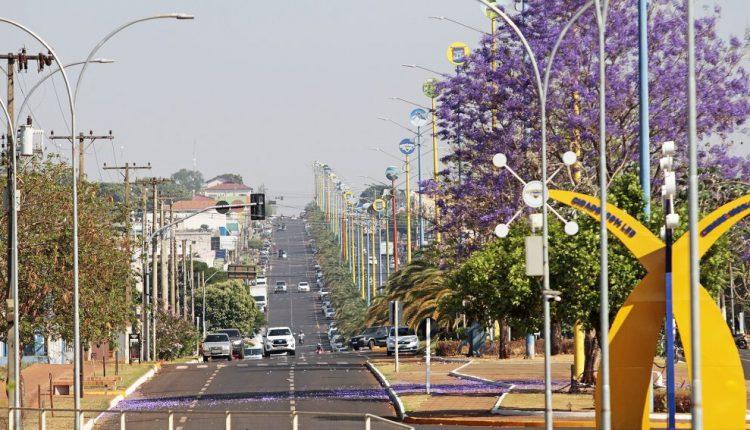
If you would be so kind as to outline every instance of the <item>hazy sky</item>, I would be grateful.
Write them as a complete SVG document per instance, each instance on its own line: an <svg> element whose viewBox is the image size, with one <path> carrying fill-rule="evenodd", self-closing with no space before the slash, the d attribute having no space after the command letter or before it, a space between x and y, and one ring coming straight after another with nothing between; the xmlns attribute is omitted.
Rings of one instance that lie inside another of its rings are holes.
<svg viewBox="0 0 750 430"><path fill-rule="evenodd" d="M3 7L2 15L27 25L49 41L66 63L83 59L96 42L115 27L131 19L166 12L184 12L196 15L195 21L162 20L139 24L114 37L97 56L115 59L115 64L90 66L78 100L79 128L101 134L113 129L116 140L98 142L86 152L86 171L92 180L118 181L118 174L100 169L103 164L152 162L154 175L165 176L181 168L195 165L207 177L226 172L241 173L249 185L266 184L271 195L284 195L288 204L300 206L310 199L312 184L311 161L318 160L328 163L356 189L368 181L359 174L382 179L385 167L397 161L367 148L378 146L394 152L406 132L376 118L383 115L406 124L411 106L389 100L390 95L425 102L420 86L429 73L400 67L404 63L422 64L441 71L450 71L444 55L447 45L456 40L476 44L480 34L447 22L428 19L430 15L443 15L483 29L489 25L476 0L379 0L375 1L327 0L262 1L254 0L143 0L121 1L85 0L63 1L26 0ZM61 112L67 108L61 79L40 89L31 104L39 127L63 134L67 128ZM723 0L722 34L742 34L749 23L745 0ZM0 29L3 52L15 51L24 44L33 53L40 51L37 44L4 25ZM18 78L18 89L26 90L39 76L34 69ZM715 0L699 0L700 5L713 5ZM69 151L68 144L61 145L66 155ZM59 150L51 143L49 151Z"/></svg>

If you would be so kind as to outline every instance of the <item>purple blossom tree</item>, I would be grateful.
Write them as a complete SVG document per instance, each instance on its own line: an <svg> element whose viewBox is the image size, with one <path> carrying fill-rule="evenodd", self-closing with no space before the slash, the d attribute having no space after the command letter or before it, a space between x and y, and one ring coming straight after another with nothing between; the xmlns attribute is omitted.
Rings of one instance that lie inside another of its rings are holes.
<svg viewBox="0 0 750 430"><path fill-rule="evenodd" d="M540 178L540 126L539 109L532 71L519 42L507 27L500 26L494 37L486 37L455 76L441 83L437 113L440 137L452 150L442 159L446 166L438 184L425 184L441 209L441 229L448 244L476 246L489 238L494 225L519 208L519 186L508 174L493 170L491 156L500 151L507 155L513 168L525 179ZM570 175L579 191L597 193L598 137L598 88L597 29L593 9L579 19L561 46L553 67L547 99L549 158L553 165L566 150L578 152L580 161ZM718 7L697 21L698 132L705 145L700 167L720 173L719 177L746 183L750 177L749 159L730 154L728 138L746 122L750 111L748 73L742 66L742 53L749 45L747 38L720 39L715 31L720 12ZM672 0L652 1L649 22L651 131L654 195L658 202L658 153L661 141L672 140L678 143L677 169L685 165L687 155L686 88L686 23L683 3ZM609 179L637 167L639 129L637 11L637 2L611 1L607 33L607 165ZM515 19L544 69L552 46L561 29L585 0L527 0L527 10ZM555 186L561 186L565 176L559 175Z"/></svg>

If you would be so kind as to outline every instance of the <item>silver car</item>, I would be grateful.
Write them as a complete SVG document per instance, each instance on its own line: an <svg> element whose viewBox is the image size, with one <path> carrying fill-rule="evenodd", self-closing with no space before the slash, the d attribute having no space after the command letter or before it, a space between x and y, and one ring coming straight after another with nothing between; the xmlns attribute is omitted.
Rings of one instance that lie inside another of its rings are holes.
<svg viewBox="0 0 750 430"><path fill-rule="evenodd" d="M217 358L225 358L230 361L233 359L232 348L232 344L227 333L213 333L207 335L200 346L201 354L204 362L206 362L210 359Z"/></svg>

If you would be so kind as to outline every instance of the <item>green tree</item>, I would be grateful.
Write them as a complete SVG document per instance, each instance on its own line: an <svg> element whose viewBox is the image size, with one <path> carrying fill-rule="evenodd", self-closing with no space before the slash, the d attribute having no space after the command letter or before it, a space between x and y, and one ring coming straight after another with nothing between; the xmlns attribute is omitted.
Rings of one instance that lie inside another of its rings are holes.
<svg viewBox="0 0 750 430"><path fill-rule="evenodd" d="M18 223L19 257L20 326L22 343L28 342L36 332L53 339L61 338L69 342L73 339L72 286L72 239L70 179L70 166L54 158L32 165L20 174L19 186L21 199ZM119 334L134 318L133 309L127 308L125 292L133 285L129 256L124 246L124 238L116 228L116 212L110 200L100 197L98 184L83 181L79 189L79 272L81 335L83 344L113 343ZM7 297L7 272L0 273L0 301ZM0 267L7 266L7 241L0 241ZM8 322L4 317L0 323L0 338L5 339ZM1 212L2 225L7 225L7 212Z"/></svg>
<svg viewBox="0 0 750 430"><path fill-rule="evenodd" d="M200 171L187 169L183 168L171 175L171 178L174 184L183 188L190 194L199 192L202 188L204 181L203 175Z"/></svg>
<svg viewBox="0 0 750 430"><path fill-rule="evenodd" d="M239 184L243 184L243 178L240 174L232 173L225 173L220 175L216 178L218 178L223 181L228 182Z"/></svg>
<svg viewBox="0 0 750 430"><path fill-rule="evenodd" d="M264 316L257 308L255 302L251 296L247 287L237 280L231 280L207 286L205 293L207 329L212 330L224 328L236 328L245 334L250 334L264 324ZM202 290L196 297L196 311L198 315L202 314L203 298Z"/></svg>

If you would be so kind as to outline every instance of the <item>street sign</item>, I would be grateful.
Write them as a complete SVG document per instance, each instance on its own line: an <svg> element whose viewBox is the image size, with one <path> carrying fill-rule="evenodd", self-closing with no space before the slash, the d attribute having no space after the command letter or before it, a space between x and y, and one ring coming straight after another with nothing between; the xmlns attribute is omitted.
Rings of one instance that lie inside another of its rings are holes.
<svg viewBox="0 0 750 430"><path fill-rule="evenodd" d="M447 58L452 65L456 66L460 66L464 64L470 54L470 50L467 44L460 42L453 42L448 48L446 54Z"/></svg>
<svg viewBox="0 0 750 430"><path fill-rule="evenodd" d="M410 123L415 127L421 127L425 126L428 122L428 113L424 109L418 108L413 110L410 114Z"/></svg>
<svg viewBox="0 0 750 430"><path fill-rule="evenodd" d="M228 279L255 279L256 275L256 270L255 266L250 265L230 264L227 269L227 275Z"/></svg>
<svg viewBox="0 0 750 430"><path fill-rule="evenodd" d="M399 149L401 153L405 155L409 155L413 153L415 149L415 145L413 141L408 138L404 138L399 144Z"/></svg>
<svg viewBox="0 0 750 430"><path fill-rule="evenodd" d="M373 210L378 211L376 212L381 212L385 209L386 205L386 204L385 200L381 199L377 199L373 201L372 206Z"/></svg>
<svg viewBox="0 0 750 430"><path fill-rule="evenodd" d="M437 98L437 86L438 80L435 78L429 78L424 82L422 86L422 90L425 96L431 99Z"/></svg>

